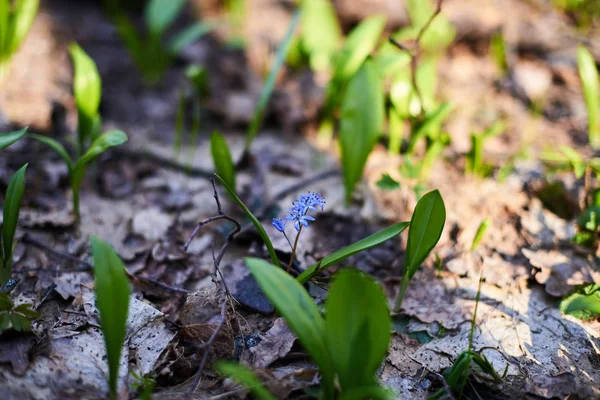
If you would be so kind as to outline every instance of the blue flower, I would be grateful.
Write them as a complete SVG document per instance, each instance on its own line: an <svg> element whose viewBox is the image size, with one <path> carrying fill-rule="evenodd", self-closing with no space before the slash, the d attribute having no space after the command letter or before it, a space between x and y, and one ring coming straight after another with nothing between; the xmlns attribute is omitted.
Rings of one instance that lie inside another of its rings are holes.
<svg viewBox="0 0 600 400"><path fill-rule="evenodd" d="M280 218L273 218L272 223L272 224L278 231L283 232L285 231L286 222Z"/></svg>
<svg viewBox="0 0 600 400"><path fill-rule="evenodd" d="M301 226L308 227L308 223L315 220L313 216L308 215L309 211L317 211L317 207L324 211L325 199L320 194L308 192L309 193L300 195L299 200L293 201L293 206L283 220L279 219L274 219L273 224L279 231L283 232L283 228L285 228L285 221L293 221L295 229L299 232L301 228Z"/></svg>

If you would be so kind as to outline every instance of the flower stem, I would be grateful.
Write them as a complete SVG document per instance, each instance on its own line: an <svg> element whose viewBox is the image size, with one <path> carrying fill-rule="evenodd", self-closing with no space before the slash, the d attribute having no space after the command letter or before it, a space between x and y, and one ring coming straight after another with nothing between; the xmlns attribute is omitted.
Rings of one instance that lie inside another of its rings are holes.
<svg viewBox="0 0 600 400"><path fill-rule="evenodd" d="M289 273L291 268L291 266L294 260L295 259L297 246L300 234L302 230L302 226L300 226L300 228L296 236L293 247L292 248L292 253L287 268L287 273Z"/></svg>
<svg viewBox="0 0 600 400"><path fill-rule="evenodd" d="M402 279L401 284L396 300L394 308L394 312L399 312L400 308L401 308L402 302L408 287L410 280L406 274L405 274L403 278Z"/></svg>

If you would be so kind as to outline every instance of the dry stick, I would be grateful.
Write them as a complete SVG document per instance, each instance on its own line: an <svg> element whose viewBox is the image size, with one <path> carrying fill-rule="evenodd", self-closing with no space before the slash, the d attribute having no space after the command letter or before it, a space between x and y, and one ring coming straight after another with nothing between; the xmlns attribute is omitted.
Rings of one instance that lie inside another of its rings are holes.
<svg viewBox="0 0 600 400"><path fill-rule="evenodd" d="M66 260L80 265L72 272L89 272L93 271L93 265L74 256L56 251L50 247L34 238L30 234L25 234L22 239L23 243L29 244L40 249L57 258ZM139 276L139 275L132 274L126 271L129 277L144 283L167 290L172 292L188 294L192 292L182 288L177 288L151 278ZM15 273L23 272L40 271L42 268L33 268L31 269L24 269L16 270ZM65 273L65 270L60 271Z"/></svg>
<svg viewBox="0 0 600 400"><path fill-rule="evenodd" d="M219 268L222 259L228 247L235 237L241 230L241 225L237 220L223 213L214 179L211 177L211 183L213 187L214 198L217 205L217 209L218 215L210 217L200 221L184 245L186 251L194 237L197 235L202 226L218 220L227 220L235 224L234 228L230 231L226 238L217 255L214 250L215 242L212 243L213 269L211 273L211 277L218 290L223 293L223 300L221 308L221 319L219 323L208 340L197 347L205 352L203 356L190 389L186 394L186 398L196 391L200 383L202 372L207 363L210 349L216 339L217 336L227 320L227 301L232 298L224 278Z"/></svg>
<svg viewBox="0 0 600 400"><path fill-rule="evenodd" d="M426 23L420 30L415 41L415 47L413 51L409 50L408 48L391 37L389 39L390 42L401 50L405 51L410 56L411 64L411 82L418 99L421 106L421 113L424 113L423 102L423 98L420 90L417 84L417 69L421 55L420 42L423 35L429 27L437 15L441 13L442 5L443 0L438 0L434 12Z"/></svg>

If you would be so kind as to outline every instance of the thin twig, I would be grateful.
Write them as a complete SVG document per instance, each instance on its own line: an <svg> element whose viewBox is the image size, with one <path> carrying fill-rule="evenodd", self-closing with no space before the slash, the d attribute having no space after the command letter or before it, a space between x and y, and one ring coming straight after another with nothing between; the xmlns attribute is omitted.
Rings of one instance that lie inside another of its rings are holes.
<svg viewBox="0 0 600 400"><path fill-rule="evenodd" d="M417 84L417 68L419 64L421 53L420 42L424 34L431 24L437 15L441 14L442 4L443 0L438 0L434 11L427 22L422 26L415 40L414 48L412 51L391 37L389 39L390 43L397 47L401 50L406 52L410 56L411 74L411 82L420 104L422 114L424 111L422 94Z"/></svg>
<svg viewBox="0 0 600 400"><path fill-rule="evenodd" d="M138 160L144 160L152 162L154 164L158 164L164 168L188 174L189 176L202 177L212 177L215 172L188 165L181 164L177 161L155 153L148 151L140 151L122 147L123 148L115 148L113 153L124 158Z"/></svg>
<svg viewBox="0 0 600 400"><path fill-rule="evenodd" d="M223 299L221 309L221 319L208 340L197 347L204 352L201 362L195 374L194 380L189 390L186 394L186 398L196 391L200 383L202 372L205 367L209 357L210 349L219 333L227 321L227 304L229 299L232 307L233 305L232 297L219 267L222 259L228 247L235 237L241 230L241 226L239 222L223 212L216 187L215 181L211 178L218 215L210 217L200 221L184 245L184 249L187 250L191 242L204 225L220 220L227 220L234 223L234 228L230 231L225 240L218 253L215 255L215 242L213 239L212 246L213 268L211 273L211 277L217 288L223 295Z"/></svg>

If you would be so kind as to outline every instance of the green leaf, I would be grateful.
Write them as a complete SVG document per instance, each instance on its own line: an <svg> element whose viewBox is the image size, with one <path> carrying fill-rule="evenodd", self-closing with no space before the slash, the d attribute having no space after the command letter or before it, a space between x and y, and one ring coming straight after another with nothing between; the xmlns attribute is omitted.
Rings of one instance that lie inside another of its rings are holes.
<svg viewBox="0 0 600 400"><path fill-rule="evenodd" d="M7 329L9 327L10 323L10 314L7 312L0 312L0 333L1 333Z"/></svg>
<svg viewBox="0 0 600 400"><path fill-rule="evenodd" d="M345 269L336 275L330 288L326 303L326 318L325 322L326 338L326 343L339 379L342 392L353 389L370 386L377 383L376 372L385 358L390 339L391 325L386 298L381 288L372 278L357 269ZM352 293L361 295L353 297Z"/></svg>
<svg viewBox="0 0 600 400"><path fill-rule="evenodd" d="M12 258L14 242L14 236L16 231L19 215L22 197L24 192L25 180L25 173L28 164L24 164L10 179L6 192L3 213L2 236L2 253L3 265L0 265L0 286L4 286L12 276Z"/></svg>
<svg viewBox="0 0 600 400"><path fill-rule="evenodd" d="M14 306L14 304L8 293L0 293L0 311L11 311Z"/></svg>
<svg viewBox="0 0 600 400"><path fill-rule="evenodd" d="M27 34L36 16L39 6L39 0L21 0L15 2L15 7L12 13L12 20L9 29L7 39L10 38L10 41L5 42L5 44L9 54L15 53ZM2 23L1 18L0 23Z"/></svg>
<svg viewBox="0 0 600 400"><path fill-rule="evenodd" d="M600 148L600 81L595 61L591 53L585 47L580 45L577 50L577 56L578 68L583 90L584 98L588 114L588 128L589 139L590 143L594 149Z"/></svg>
<svg viewBox="0 0 600 400"><path fill-rule="evenodd" d="M26 317L16 313L10 313L10 319L12 326L14 330L22 332L29 331L31 330L31 323L30 319Z"/></svg>
<svg viewBox="0 0 600 400"><path fill-rule="evenodd" d="M304 284L315 276L319 274L326 269L355 254L364 251L381 244L395 237L405 230L409 226L409 222L401 222L390 226L379 231L363 239L337 251L327 256L303 272L297 279L299 283Z"/></svg>
<svg viewBox="0 0 600 400"><path fill-rule="evenodd" d="M215 29L217 25L213 22L198 22L188 27L187 27L180 32L170 41L168 45L168 49L171 54L178 54L182 50L188 45Z"/></svg>
<svg viewBox="0 0 600 400"><path fill-rule="evenodd" d="M390 191L396 190L396 189L400 188L400 183L391 178L389 174L383 174L378 182L376 183L379 188L383 190Z"/></svg>
<svg viewBox="0 0 600 400"><path fill-rule="evenodd" d="M277 51L275 60L264 84L259 101L252 120L249 126L246 138L245 150L249 150L252 142L257 134L263 119L263 115L272 93L275 85L275 81L284 62L294 34L300 20L300 13L296 12L293 16L284 38Z"/></svg>
<svg viewBox="0 0 600 400"><path fill-rule="evenodd" d="M123 344L125 337L130 295L131 291L124 266L122 261L110 245L95 236L90 237L94 264L95 286L96 302L100 315L101 325L106 346L109 371L109 385L112 398L116 398L119 366Z"/></svg>
<svg viewBox="0 0 600 400"><path fill-rule="evenodd" d="M215 173L215 176L223 186L226 190L231 198L243 210L246 215L251 221L255 227L262 239L266 246L271 259L274 265L279 266L279 262L274 249L271 241L264 228L260 222L237 196L234 191L226 182L222 177Z"/></svg>
<svg viewBox="0 0 600 400"><path fill-rule="evenodd" d="M0 150L4 149L16 142L24 136L28 128L26 127L18 131L15 131L7 133L0 134Z"/></svg>
<svg viewBox="0 0 600 400"><path fill-rule="evenodd" d="M13 309L13 312L17 312L28 318L33 319L38 318L42 315L39 311L32 309L32 304L26 303L19 305Z"/></svg>
<svg viewBox="0 0 600 400"><path fill-rule="evenodd" d="M91 138L97 116L101 98L101 79L95 63L78 44L72 43L69 48L74 67L74 80L73 85L74 95L78 111L78 131L79 153L83 153L85 144Z"/></svg>
<svg viewBox="0 0 600 400"><path fill-rule="evenodd" d="M405 270L404 274L410 281L422 263L440 239L444 227L446 216L446 212L443 200L438 190L434 190L424 195L417 204L411 219L407 245L404 264Z"/></svg>
<svg viewBox="0 0 600 400"><path fill-rule="evenodd" d="M260 400L275 400L276 398L264 387L262 383L249 368L242 364L237 364L230 362L220 361L215 365L215 369L220 373L229 377L243 386L251 392L253 396Z"/></svg>
<svg viewBox="0 0 600 400"><path fill-rule="evenodd" d="M186 0L150 0L145 9L145 15L144 15L146 24L152 35L159 36L163 33L165 29L171 25L180 13L186 2Z"/></svg>
<svg viewBox="0 0 600 400"><path fill-rule="evenodd" d="M87 164L108 149L125 143L128 139L126 134L119 130L112 130L101 135L95 140L93 142L86 152L77 162L73 168L72 185L79 187L83 178Z"/></svg>
<svg viewBox="0 0 600 400"><path fill-rule="evenodd" d="M301 43L304 50L309 56L311 69L317 71L326 70L330 68L333 61L333 56L339 47L342 40L342 32L337 17L335 9L329 0L304 0L301 2L302 22Z"/></svg>
<svg viewBox="0 0 600 400"><path fill-rule="evenodd" d="M49 137L31 133L27 136L32 138L45 144L57 152L66 163L70 174L71 173L72 167L72 160L66 149L57 141Z"/></svg>
<svg viewBox="0 0 600 400"><path fill-rule="evenodd" d="M477 230L472 243L471 247L471 251L475 251L480 242L481 241L491 222L490 218L488 217L483 220L480 224Z"/></svg>
<svg viewBox="0 0 600 400"><path fill-rule="evenodd" d="M584 319L589 319L597 317L600 313L600 285L594 283L580 286L568 296L564 297L559 306L559 309L564 313L572 315L577 318Z"/></svg>
<svg viewBox="0 0 600 400"><path fill-rule="evenodd" d="M351 78L360 68L366 59L375 48L382 34L386 21L384 16L379 15L370 17L366 19L350 32L340 53L336 60L334 75L332 79L343 82Z"/></svg>
<svg viewBox="0 0 600 400"><path fill-rule="evenodd" d="M362 177L362 173L368 157L380 137L384 120L384 98L380 80L376 67L372 61L367 61L349 83L344 96L341 115L340 134L341 154L346 195L346 202L349 203L356 185Z"/></svg>
<svg viewBox="0 0 600 400"><path fill-rule="evenodd" d="M297 335L299 340L318 366L323 377L322 384L329 395L324 398L333 398L333 366L325 340L325 323L314 301L300 283L283 270L263 260L254 258L246 258L245 263L256 279L262 290L272 303L279 313L283 316L291 330Z"/></svg>
<svg viewBox="0 0 600 400"><path fill-rule="evenodd" d="M216 171L223 179L229 187L235 190L236 186L236 175L235 166L226 139L218 131L214 131L210 138L211 152Z"/></svg>

